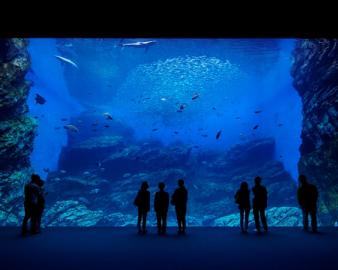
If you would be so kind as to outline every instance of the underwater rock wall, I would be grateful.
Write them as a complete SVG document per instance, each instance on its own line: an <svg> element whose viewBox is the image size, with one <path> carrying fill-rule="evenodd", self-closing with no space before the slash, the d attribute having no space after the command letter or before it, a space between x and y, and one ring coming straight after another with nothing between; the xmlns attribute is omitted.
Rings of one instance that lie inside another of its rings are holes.
<svg viewBox="0 0 338 270"><path fill-rule="evenodd" d="M294 78L294 86L301 97L303 105L302 143L300 147L301 157L298 164L299 173L307 175L310 181L315 183L319 187L320 193L320 205L321 221L327 225L334 225L338 219L338 183L337 179L338 171L338 76L338 39L318 39L308 40L298 40L294 52L295 61L291 73Z"/></svg>
<svg viewBox="0 0 338 270"><path fill-rule="evenodd" d="M25 115L28 110L26 102L30 87L30 82L24 79L30 67L30 58L27 49L28 43L27 39L15 38L10 39L0 39L0 225L16 225L20 223L20 219L22 208L22 197L23 185L30 176L31 172L30 163L30 155L33 149L33 142L37 125L36 121L32 118Z"/></svg>

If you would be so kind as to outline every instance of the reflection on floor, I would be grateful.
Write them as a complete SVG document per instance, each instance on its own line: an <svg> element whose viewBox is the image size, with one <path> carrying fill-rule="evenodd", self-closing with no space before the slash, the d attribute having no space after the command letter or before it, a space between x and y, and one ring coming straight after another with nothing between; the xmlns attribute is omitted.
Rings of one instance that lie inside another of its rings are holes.
<svg viewBox="0 0 338 270"><path fill-rule="evenodd" d="M150 228L146 236L137 235L134 228L49 228L39 235L22 238L19 234L17 228L0 228L0 255L1 269L7 270L40 269L79 269L83 270L90 269L149 269L195 269L317 269L335 269L338 264L338 228L321 228L320 234L304 233L298 228L272 228L268 234L256 235L253 231L247 235L240 234L237 228L189 228L187 235L176 235L176 228L169 228L168 236L157 236L155 228Z"/></svg>

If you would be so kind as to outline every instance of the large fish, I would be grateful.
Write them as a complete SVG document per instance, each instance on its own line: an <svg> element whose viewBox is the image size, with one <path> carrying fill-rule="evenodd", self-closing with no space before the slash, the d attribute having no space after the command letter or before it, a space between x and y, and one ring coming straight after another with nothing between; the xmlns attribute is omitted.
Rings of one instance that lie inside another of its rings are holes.
<svg viewBox="0 0 338 270"><path fill-rule="evenodd" d="M73 66L78 69L79 69L76 63L75 63L71 60L67 58L61 56L55 55L55 57L59 59L61 61L69 64Z"/></svg>
<svg viewBox="0 0 338 270"><path fill-rule="evenodd" d="M42 95L36 94L35 100L37 104L38 104L42 105L46 103L46 99L41 96Z"/></svg>
<svg viewBox="0 0 338 270"><path fill-rule="evenodd" d="M79 133L79 129L74 125L68 124L70 125L66 125L63 127L67 130L72 132Z"/></svg>
<svg viewBox="0 0 338 270"><path fill-rule="evenodd" d="M220 138L222 131L223 130L219 130L216 135L216 139L218 140Z"/></svg>
<svg viewBox="0 0 338 270"><path fill-rule="evenodd" d="M146 52L148 50L150 46L152 46L158 42L155 40L150 40L148 41L140 41L128 43L120 43L119 46L123 48L126 47L140 48L144 48Z"/></svg>
<svg viewBox="0 0 338 270"><path fill-rule="evenodd" d="M113 120L113 118L111 114L107 112L103 113L103 116L108 120Z"/></svg>

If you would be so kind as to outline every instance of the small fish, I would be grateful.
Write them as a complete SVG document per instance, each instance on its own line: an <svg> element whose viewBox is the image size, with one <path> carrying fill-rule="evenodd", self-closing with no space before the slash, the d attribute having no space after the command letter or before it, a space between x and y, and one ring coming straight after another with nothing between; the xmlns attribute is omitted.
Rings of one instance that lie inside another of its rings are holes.
<svg viewBox="0 0 338 270"><path fill-rule="evenodd" d="M216 108L214 107L212 107L212 110L216 110Z"/></svg>
<svg viewBox="0 0 338 270"><path fill-rule="evenodd" d="M177 112L183 112L183 110L177 110Z"/></svg>
<svg viewBox="0 0 338 270"><path fill-rule="evenodd" d="M149 100L150 98L151 97L147 97L142 100Z"/></svg>
<svg viewBox="0 0 338 270"><path fill-rule="evenodd" d="M206 138L207 137L209 136L206 134L202 134L201 136Z"/></svg>
<svg viewBox="0 0 338 270"><path fill-rule="evenodd" d="M174 131L175 134L179 134L179 132L178 131Z"/></svg>
<svg viewBox="0 0 338 270"><path fill-rule="evenodd" d="M262 112L262 110L257 110L253 113L258 114Z"/></svg>
<svg viewBox="0 0 338 270"><path fill-rule="evenodd" d="M39 117L38 116L34 116L33 118L38 119Z"/></svg>
<svg viewBox="0 0 338 270"><path fill-rule="evenodd" d="M256 130L259 126L260 125L255 125L253 128L253 130Z"/></svg>
<svg viewBox="0 0 338 270"><path fill-rule="evenodd" d="M68 124L70 125L66 125L63 127L67 130L72 132L79 133L79 129L74 125Z"/></svg>
<svg viewBox="0 0 338 270"><path fill-rule="evenodd" d="M92 129L93 132L96 132L98 130L96 129Z"/></svg>
<svg viewBox="0 0 338 270"><path fill-rule="evenodd" d="M100 167L102 166L101 162L96 162L97 167L101 168Z"/></svg>
<svg viewBox="0 0 338 270"><path fill-rule="evenodd" d="M163 97L162 99L161 97L161 101L166 101L167 99Z"/></svg>
<svg viewBox="0 0 338 270"><path fill-rule="evenodd" d="M193 186L197 191L198 187L198 186L194 184L193 183Z"/></svg>
<svg viewBox="0 0 338 270"><path fill-rule="evenodd" d="M108 120L113 120L113 118L111 114L107 112L103 113L103 116Z"/></svg>
<svg viewBox="0 0 338 270"><path fill-rule="evenodd" d="M220 138L222 131L223 130L219 130L216 135L216 139L218 140Z"/></svg>
<svg viewBox="0 0 338 270"><path fill-rule="evenodd" d="M68 121L68 119L66 118L61 118L61 121Z"/></svg>
<svg viewBox="0 0 338 270"><path fill-rule="evenodd" d="M61 181L61 178L57 177L52 180L56 181Z"/></svg>
<svg viewBox="0 0 338 270"><path fill-rule="evenodd" d="M234 118L237 119L237 120L241 118L239 117Z"/></svg>
<svg viewBox="0 0 338 270"><path fill-rule="evenodd" d="M65 174L66 174L67 171L65 170L60 170L60 173Z"/></svg>
<svg viewBox="0 0 338 270"><path fill-rule="evenodd" d="M76 63L75 63L71 60L67 58L61 56L55 55L55 57L59 59L61 61L69 64L73 66L78 69L78 67Z"/></svg>
<svg viewBox="0 0 338 270"><path fill-rule="evenodd" d="M204 129L202 128L198 128L199 131L202 131Z"/></svg>
<svg viewBox="0 0 338 270"><path fill-rule="evenodd" d="M48 168L43 168L43 171L47 173L51 172L50 171L50 169Z"/></svg>
<svg viewBox="0 0 338 270"><path fill-rule="evenodd" d="M105 128L109 128L111 126L107 125L104 125Z"/></svg>
<svg viewBox="0 0 338 270"><path fill-rule="evenodd" d="M283 124L281 123L279 123L278 126L279 127L283 126Z"/></svg>
<svg viewBox="0 0 338 270"><path fill-rule="evenodd" d="M82 173L84 174L82 175L86 175L86 176L91 174L87 171L86 171Z"/></svg>
<svg viewBox="0 0 338 270"><path fill-rule="evenodd" d="M60 130L61 127L58 126L53 129L57 130Z"/></svg>
<svg viewBox="0 0 338 270"><path fill-rule="evenodd" d="M97 188L93 189L88 193L92 194L96 194L101 190Z"/></svg>
<svg viewBox="0 0 338 270"><path fill-rule="evenodd" d="M193 148L197 148L196 149L200 147L198 145L194 145Z"/></svg>
<svg viewBox="0 0 338 270"><path fill-rule="evenodd" d="M197 93L196 93L192 96L192 100L197 100L195 99L199 98L200 95Z"/></svg>
<svg viewBox="0 0 338 270"><path fill-rule="evenodd" d="M153 131L157 131L159 129L155 128L153 129L151 130Z"/></svg>
<svg viewBox="0 0 338 270"><path fill-rule="evenodd" d="M42 95L36 94L35 100L36 102L36 104L38 104L42 105L46 103L46 99L41 96Z"/></svg>

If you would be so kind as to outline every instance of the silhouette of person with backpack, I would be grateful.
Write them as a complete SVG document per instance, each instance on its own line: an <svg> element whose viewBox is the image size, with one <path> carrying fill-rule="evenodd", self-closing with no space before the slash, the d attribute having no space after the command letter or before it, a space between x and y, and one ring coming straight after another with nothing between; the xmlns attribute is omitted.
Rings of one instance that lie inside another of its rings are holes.
<svg viewBox="0 0 338 270"><path fill-rule="evenodd" d="M254 195L253 202L253 211L256 229L259 234L261 232L260 223L260 218L262 223L265 232L269 231L268 230L267 222L265 212L266 207L267 209L267 195L268 193L266 189L263 185L261 185L262 178L258 176L257 176L254 181L255 181L255 185L252 189Z"/></svg>
<svg viewBox="0 0 338 270"><path fill-rule="evenodd" d="M25 213L22 224L22 233L24 236L27 232L27 224L30 219L30 232L34 234L35 233L37 232L38 226L38 205L40 193L40 188L39 184L41 180L39 175L35 174L31 174L31 181L25 185L24 190L24 207Z"/></svg>
<svg viewBox="0 0 338 270"><path fill-rule="evenodd" d="M186 229L186 214L187 208L188 192L184 185L184 180L179 178L178 183L178 187L173 194L171 200L171 204L175 206L175 210L177 218L178 228L178 233L180 234L184 234Z"/></svg>
<svg viewBox="0 0 338 270"><path fill-rule="evenodd" d="M138 207L138 219L137 226L139 233L146 233L146 225L147 213L149 212L150 208L150 193L148 190L149 186L147 182L145 181L143 182L142 182L140 190L138 192L136 197L134 201L134 205Z"/></svg>
<svg viewBox="0 0 338 270"><path fill-rule="evenodd" d="M168 192L164 191L165 185L165 183L161 182L160 182L158 186L159 187L159 191L155 193L154 205L155 213L156 211L157 223L158 233L160 234L164 234L166 233L167 221L167 215L169 204L169 196Z"/></svg>
<svg viewBox="0 0 338 270"><path fill-rule="evenodd" d="M299 177L299 181L300 185L297 191L297 196L299 204L302 210L303 216L303 229L308 232L309 223L308 225L309 221L308 217L310 214L311 218L311 224L312 230L313 232L317 232L317 206L318 194L318 190L316 186L312 184L309 184L305 175L300 175Z"/></svg>
<svg viewBox="0 0 338 270"><path fill-rule="evenodd" d="M235 195L235 201L238 205L240 212L240 226L241 230L243 233L247 233L249 220L249 215L251 206L250 205L250 191L248 187L248 183L246 182L242 182L239 189L238 190Z"/></svg>

